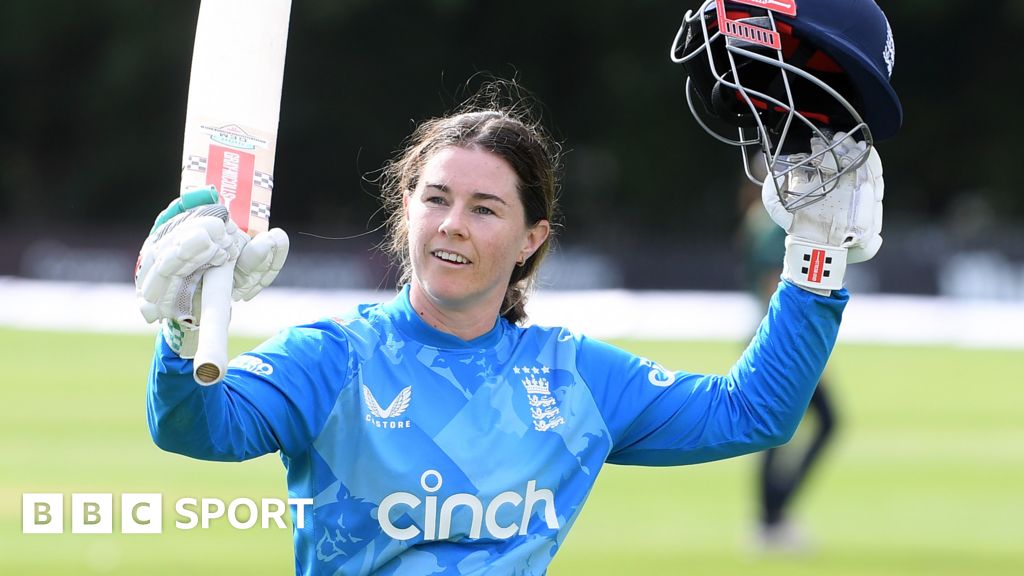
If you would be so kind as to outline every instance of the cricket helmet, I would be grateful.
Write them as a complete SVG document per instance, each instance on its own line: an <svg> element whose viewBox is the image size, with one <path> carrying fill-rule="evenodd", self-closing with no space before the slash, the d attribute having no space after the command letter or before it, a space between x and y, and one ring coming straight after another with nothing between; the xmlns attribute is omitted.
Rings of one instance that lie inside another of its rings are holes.
<svg viewBox="0 0 1024 576"><path fill-rule="evenodd" d="M685 93L688 105L698 123L716 139L741 148L748 179L761 183L749 168L751 161L762 156L784 206L793 211L825 197L843 172L857 169L867 158L874 141L893 137L902 123L902 108L890 81L895 55L892 33L886 17L874 0L705 0L697 11L688 10L671 48L672 61L683 64L687 77ZM832 136L839 131L867 144L863 153L852 164L840 166ZM827 143L811 150L811 138Z"/></svg>

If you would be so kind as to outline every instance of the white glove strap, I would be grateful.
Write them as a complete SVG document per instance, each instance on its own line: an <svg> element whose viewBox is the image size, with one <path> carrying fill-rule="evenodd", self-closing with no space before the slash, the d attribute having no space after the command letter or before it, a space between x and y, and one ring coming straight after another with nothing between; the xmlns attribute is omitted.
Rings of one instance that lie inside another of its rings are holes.
<svg viewBox="0 0 1024 576"><path fill-rule="evenodd" d="M785 240L786 250L782 276L802 288L824 296L829 296L832 290L842 289L847 261L847 248L825 245L790 235Z"/></svg>

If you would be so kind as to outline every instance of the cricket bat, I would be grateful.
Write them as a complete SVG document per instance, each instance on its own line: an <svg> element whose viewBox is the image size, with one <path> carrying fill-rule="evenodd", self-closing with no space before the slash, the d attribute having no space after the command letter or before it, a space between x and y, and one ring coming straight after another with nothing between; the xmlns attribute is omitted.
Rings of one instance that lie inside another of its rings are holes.
<svg viewBox="0 0 1024 576"><path fill-rule="evenodd" d="M275 153L291 0L202 0L197 23L189 87L182 162L181 194L205 187L213 187L235 223L251 237L268 229ZM202 283L202 303L197 353L194 360L194 378L200 385L212 385L223 379L227 366L228 325L230 320L233 266L225 265L205 271Z"/></svg>

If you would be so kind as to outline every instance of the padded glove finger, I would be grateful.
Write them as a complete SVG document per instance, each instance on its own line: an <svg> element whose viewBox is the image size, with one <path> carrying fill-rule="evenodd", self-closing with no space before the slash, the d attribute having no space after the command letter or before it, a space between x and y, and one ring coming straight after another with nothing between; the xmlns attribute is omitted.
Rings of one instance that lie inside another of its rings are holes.
<svg viewBox="0 0 1024 576"><path fill-rule="evenodd" d="M274 228L266 232L260 233L247 244L242 251L236 264L234 275L234 289L232 294L233 300L250 300L275 280L286 260L290 243L287 234L279 228Z"/></svg>

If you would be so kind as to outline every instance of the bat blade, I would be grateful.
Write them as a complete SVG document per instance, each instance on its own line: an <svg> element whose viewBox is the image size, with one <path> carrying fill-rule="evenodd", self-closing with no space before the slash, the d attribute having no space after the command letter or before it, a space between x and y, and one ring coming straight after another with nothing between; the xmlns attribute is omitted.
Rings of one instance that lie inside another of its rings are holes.
<svg viewBox="0 0 1024 576"><path fill-rule="evenodd" d="M253 236L268 229L273 181L273 175L291 0L203 0L200 7L193 53L183 148L181 193L207 186L216 188L220 202L228 208L231 219L244 231ZM206 271L203 277L201 326L193 376L199 384L210 385L220 381L227 369L227 336L233 268L224 266Z"/></svg>

